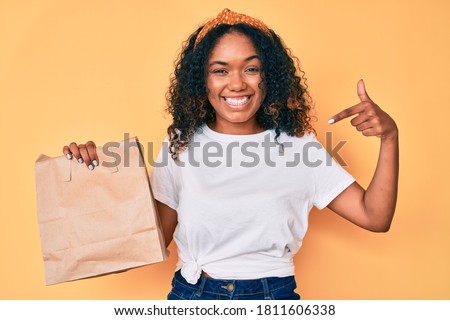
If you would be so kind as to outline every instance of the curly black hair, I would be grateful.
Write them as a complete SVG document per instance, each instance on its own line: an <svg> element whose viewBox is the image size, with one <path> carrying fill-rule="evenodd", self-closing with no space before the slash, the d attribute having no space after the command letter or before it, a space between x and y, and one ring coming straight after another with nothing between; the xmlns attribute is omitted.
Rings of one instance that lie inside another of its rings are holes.
<svg viewBox="0 0 450 320"><path fill-rule="evenodd" d="M243 34L251 40L260 59L262 68L261 75L265 90L265 97L256 114L256 120L263 129L274 129L276 134L275 139L276 144L280 133L284 131L287 135L301 137L306 133L315 132L311 125L311 119L310 112L312 108L311 100L307 90L306 80L297 58L293 57L280 38L274 31L270 30L271 36L267 35L257 28L244 24L238 24L232 25L222 24L209 31L199 43L195 45L196 38L203 26L197 29L184 44L175 64L175 71L170 80L170 86L166 96L168 106L166 110L173 118L173 123L167 128L170 142L169 150L173 159L177 158L179 153L186 149L192 136L200 126L215 120L215 112L207 97L206 72L208 57L218 41L223 35L235 32Z"/></svg>

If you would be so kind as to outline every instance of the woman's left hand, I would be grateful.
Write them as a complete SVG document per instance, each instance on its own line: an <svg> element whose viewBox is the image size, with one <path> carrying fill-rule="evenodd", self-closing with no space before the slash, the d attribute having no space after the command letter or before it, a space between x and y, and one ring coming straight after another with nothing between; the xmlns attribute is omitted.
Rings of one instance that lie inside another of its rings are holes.
<svg viewBox="0 0 450 320"><path fill-rule="evenodd" d="M360 99L359 103L340 112L330 119L329 123L333 123L357 114L351 121L352 125L365 136L376 136L381 138L381 142L376 171L366 191L356 181L330 202L328 206L333 211L352 222L368 230L379 232L385 232L389 230L395 210L397 197L399 164L399 152L398 129L393 119L376 104L372 101L366 92L364 82L360 80L357 86L357 92Z"/></svg>
<svg viewBox="0 0 450 320"><path fill-rule="evenodd" d="M328 122L332 124L351 116L359 114L350 121L352 125L365 136L377 136L383 141L387 141L391 139L397 139L398 133L397 125L393 119L376 104L371 99L367 94L363 80L359 80L357 86L357 91L360 101L359 103L340 112L331 118Z"/></svg>

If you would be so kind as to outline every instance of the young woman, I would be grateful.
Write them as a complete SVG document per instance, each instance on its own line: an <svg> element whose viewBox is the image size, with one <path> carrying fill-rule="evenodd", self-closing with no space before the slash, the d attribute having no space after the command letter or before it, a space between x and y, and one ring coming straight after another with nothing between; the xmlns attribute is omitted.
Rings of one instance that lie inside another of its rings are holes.
<svg viewBox="0 0 450 320"><path fill-rule="evenodd" d="M225 9L217 17L196 30L187 40L179 57L168 94L168 111L173 117L173 123L169 127L166 147L161 150L157 163L165 164L154 167L151 182L167 245L174 239L177 245L179 260L168 299L300 299L295 290L293 257L300 247L308 226L308 214L312 207L328 208L361 227L371 231L384 232L389 229L395 210L398 174L398 132L395 122L369 98L362 80L356 85L360 102L332 117L329 122L334 123L354 115L351 124L365 136L380 137L381 145L377 167L369 187L365 190L331 158L315 138L309 114L311 108L301 72L278 35L259 20ZM63 150L68 158L75 157L92 170L100 163L95 151L95 144L90 141L85 144L72 143Z"/></svg>

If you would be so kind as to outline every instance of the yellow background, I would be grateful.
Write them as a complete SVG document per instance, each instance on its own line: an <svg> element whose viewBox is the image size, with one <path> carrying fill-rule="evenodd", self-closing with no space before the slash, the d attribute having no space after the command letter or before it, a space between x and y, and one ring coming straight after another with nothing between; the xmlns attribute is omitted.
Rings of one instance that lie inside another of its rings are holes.
<svg viewBox="0 0 450 320"><path fill-rule="evenodd" d="M396 120L400 130L401 153L400 186L397 210L391 230L386 234L374 234L358 228L327 210L313 210L304 246L296 257L296 277L303 299L450 299L450 222L448 152L450 67L450 2L445 0L313 1L121 1L43 1L0 0L0 182L1 219L0 224L0 299L164 299L169 290L176 259L175 253L166 263L144 267L119 274L45 287L36 212L34 162L40 153L58 157L62 151L62 146L73 141L81 143L91 139L98 144L123 140L124 134L137 135L143 142L153 141L159 144L165 136L170 117L164 117L165 94L174 60L182 42L199 25L226 7L261 19L278 33L301 61L316 105L318 139L324 142L326 130L332 130L334 141L348 140L341 154L349 165L347 169L364 186L368 186L376 164L379 142L376 138L364 138L346 121L330 127L326 120L339 111L358 102L356 91L357 80L364 77L369 95Z"/></svg>

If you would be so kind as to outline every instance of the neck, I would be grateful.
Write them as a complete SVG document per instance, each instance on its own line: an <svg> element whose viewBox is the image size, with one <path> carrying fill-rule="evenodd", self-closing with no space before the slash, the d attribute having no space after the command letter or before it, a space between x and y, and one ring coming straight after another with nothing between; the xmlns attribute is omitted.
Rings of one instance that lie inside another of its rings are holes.
<svg viewBox="0 0 450 320"><path fill-rule="evenodd" d="M208 122L208 127L212 130L216 132L224 134L237 135L248 135L260 133L264 131L266 130L257 123L245 124L240 123L238 124L230 124L226 126L219 124L221 123L214 122L210 122L209 124Z"/></svg>

